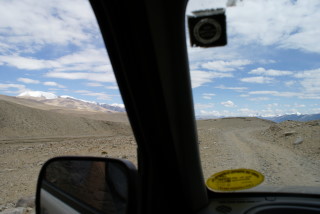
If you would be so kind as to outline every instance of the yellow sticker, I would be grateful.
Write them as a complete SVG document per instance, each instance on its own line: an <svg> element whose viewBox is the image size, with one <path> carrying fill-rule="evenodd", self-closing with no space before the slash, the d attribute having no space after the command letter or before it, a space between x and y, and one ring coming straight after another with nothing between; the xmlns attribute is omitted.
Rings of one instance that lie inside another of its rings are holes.
<svg viewBox="0 0 320 214"><path fill-rule="evenodd" d="M234 169L232 170L227 170L214 174L210 177L207 179L206 184L209 189L215 191L233 191L247 189L254 187L260 184L264 181L264 176L260 173L254 170L248 169Z"/></svg>

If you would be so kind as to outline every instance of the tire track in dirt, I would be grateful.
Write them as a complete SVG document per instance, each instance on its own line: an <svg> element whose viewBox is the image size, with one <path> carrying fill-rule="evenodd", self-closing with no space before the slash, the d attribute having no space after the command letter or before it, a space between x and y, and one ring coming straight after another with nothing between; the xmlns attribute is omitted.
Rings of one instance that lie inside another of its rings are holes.
<svg viewBox="0 0 320 214"><path fill-rule="evenodd" d="M265 180L264 185L279 186L318 186L319 184L320 173L318 171L319 161L311 160L306 156L298 155L287 149L277 145L263 142L253 137L253 132L262 129L244 128L234 129L229 131L223 132L221 136L222 144L229 148L233 148L230 151L234 158L228 163L235 168L250 168L259 171L265 175Z"/></svg>

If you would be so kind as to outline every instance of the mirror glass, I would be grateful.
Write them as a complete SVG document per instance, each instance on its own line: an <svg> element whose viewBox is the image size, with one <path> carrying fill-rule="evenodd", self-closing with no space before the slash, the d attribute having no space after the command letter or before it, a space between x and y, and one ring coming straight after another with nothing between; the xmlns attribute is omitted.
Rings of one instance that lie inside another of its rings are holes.
<svg viewBox="0 0 320 214"><path fill-rule="evenodd" d="M59 159L51 161L45 165L39 179L40 185L40 201L41 213L53 213L52 210L60 211L61 207L66 206L65 211L70 208L81 213L85 212L102 213L126 213L128 205L129 185L128 168L124 163L118 160L93 158L91 159L86 158L86 159L77 158L75 159Z"/></svg>

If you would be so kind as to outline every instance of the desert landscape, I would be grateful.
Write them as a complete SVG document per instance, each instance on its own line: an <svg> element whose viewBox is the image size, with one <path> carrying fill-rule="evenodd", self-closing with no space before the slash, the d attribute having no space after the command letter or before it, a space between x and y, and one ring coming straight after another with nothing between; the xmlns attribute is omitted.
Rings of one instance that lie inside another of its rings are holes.
<svg viewBox="0 0 320 214"><path fill-rule="evenodd" d="M34 197L39 170L46 160L55 156L74 155L108 157L122 158L127 159L137 165L136 145L126 114L112 111L102 111L71 99L45 103L40 100L11 97L0 95L0 184L1 188L0 197L0 213L12 213L21 197ZM320 121L299 122L295 121L288 121L277 123L267 120L251 117L241 117L237 118L223 118L197 121L199 141L204 177L207 178L214 173L228 169L245 168L255 169L265 175L265 181L261 186L251 190L258 191L262 187L303 186L320 187L320 131ZM21 213L34 213L32 206L21 209ZM68 107L59 103L60 101L67 103Z"/></svg>

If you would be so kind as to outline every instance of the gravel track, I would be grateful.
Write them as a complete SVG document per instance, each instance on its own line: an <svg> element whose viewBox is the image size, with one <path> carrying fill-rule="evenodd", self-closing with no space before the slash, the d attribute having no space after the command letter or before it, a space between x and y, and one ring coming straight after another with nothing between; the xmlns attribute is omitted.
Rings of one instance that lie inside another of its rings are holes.
<svg viewBox="0 0 320 214"><path fill-rule="evenodd" d="M265 181L258 187L248 190L252 191L260 191L267 187L276 188L286 186L307 186L320 188L320 135L320 123L298 123L290 122L279 124L255 118L234 118L230 119L223 119L198 121L198 127L199 145L204 176L206 179L213 174L228 169L249 168L261 172L265 177ZM0 141L0 212L7 208L14 207L18 199L25 196L34 195L39 171L44 162L52 157L64 155L78 155L123 158L127 159L136 164L136 146L134 138L126 125L118 131L125 134L102 136L77 136L54 138L49 137L44 138L5 139ZM292 143L298 136L303 136L305 140L302 144L296 145ZM289 131L296 131L290 136L283 135Z"/></svg>
<svg viewBox="0 0 320 214"><path fill-rule="evenodd" d="M282 186L320 186L320 175L319 171L320 161L306 155L302 155L276 144L259 140L256 135L267 128L263 126L256 128L233 128L229 130L218 130L214 133L212 133L212 127L206 130L202 128L200 135L204 136L213 135L217 136L214 143L207 141L201 142L201 150L204 172L206 178L217 172L229 169L246 168L253 169L262 173L265 177L264 186L273 186L277 187ZM208 155L209 151L212 155Z"/></svg>

